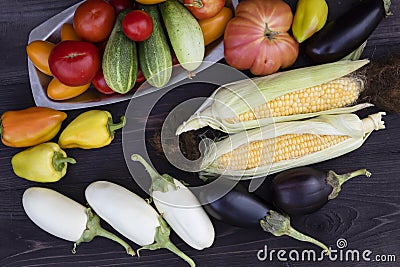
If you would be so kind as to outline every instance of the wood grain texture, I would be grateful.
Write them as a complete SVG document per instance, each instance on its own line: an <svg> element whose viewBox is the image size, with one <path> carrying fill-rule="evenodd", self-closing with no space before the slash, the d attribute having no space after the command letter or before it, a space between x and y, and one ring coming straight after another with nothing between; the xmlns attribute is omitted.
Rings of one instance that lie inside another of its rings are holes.
<svg viewBox="0 0 400 267"><path fill-rule="evenodd" d="M349 249L371 250L374 254L394 254L398 262L371 262L361 261L345 262L325 260L324 262L296 261L279 262L276 258L273 262L257 260L257 252L266 246L275 250L284 249L288 252L292 249L312 249L319 251L314 246L285 237L276 237L261 231L251 231L230 226L214 220L216 238L213 246L203 251L197 251L184 244L174 233L170 238L200 266L277 266L281 267L332 266L398 266L400 259L400 156L400 116L395 114L388 114L385 118L387 129L373 133L361 148L344 156L314 165L318 168L342 173L365 167L374 174L369 178L355 178L345 184L338 198L330 202L319 211L310 215L292 218L292 225L299 230L312 236L335 248L338 238L347 239ZM55 266L187 266L184 262L166 250L143 251L140 258L133 258L125 254L120 246L108 240L97 238L90 243L84 243L79 246L75 255L71 254L72 243L61 240L41 230L26 216L21 204L21 198L25 188L44 185L26 181L15 176L11 167L11 157L21 150L7 147L0 144L0 267ZM78 1L13 0L0 2L1 17L0 22L0 114L8 110L22 109L34 105L30 89L25 48L29 33L34 27ZM111 180L145 197L146 193L134 183L122 153L122 135L119 131L110 146L93 150L69 149L68 154L77 159L78 163L70 167L67 175L59 182L46 185L84 204L84 189L90 183L97 180ZM400 39L400 2L393 1L392 11L394 15L384 20L370 38L363 56L374 60L398 50ZM179 102L199 94L199 89L206 96L213 88L205 86L179 88L160 102L150 119L146 135L149 139L161 124L167 112ZM161 172L168 172L192 183L197 177L172 168L163 158L151 152L153 162ZM327 0L331 10L330 19L345 11L355 1L341 1ZM117 118L126 112L128 101L101 107L108 110ZM255 193L268 201L268 179ZM66 124L84 110L68 111ZM359 112L360 116L370 114L378 109L370 109ZM134 146L143 140L131 140L130 145ZM294 7L296 1L288 1ZM144 120L139 116L131 119ZM104 227L111 230L104 222Z"/></svg>

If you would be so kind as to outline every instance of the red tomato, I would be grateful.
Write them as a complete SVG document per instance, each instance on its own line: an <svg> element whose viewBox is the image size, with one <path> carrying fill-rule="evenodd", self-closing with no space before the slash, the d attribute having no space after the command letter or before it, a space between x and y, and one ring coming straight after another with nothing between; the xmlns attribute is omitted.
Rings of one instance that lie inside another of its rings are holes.
<svg viewBox="0 0 400 267"><path fill-rule="evenodd" d="M113 6L103 0L87 0L79 6L76 10L74 14L73 21L73 26L75 30L76 34L84 40L92 42L100 42L106 40L110 34L114 25L115 21L115 12Z"/></svg>
<svg viewBox="0 0 400 267"><path fill-rule="evenodd" d="M101 93L109 95L109 94L113 94L115 93L107 84L104 78L104 75L102 69L99 69L92 81L92 83L97 90Z"/></svg>
<svg viewBox="0 0 400 267"><path fill-rule="evenodd" d="M213 17L219 13L224 6L225 4L225 0L184 0L184 5L190 10L194 17L198 19L204 19Z"/></svg>
<svg viewBox="0 0 400 267"><path fill-rule="evenodd" d="M122 10L127 9L132 9L134 8L133 4L131 0L109 0L109 4L111 4L112 5L114 9L116 14L119 14Z"/></svg>
<svg viewBox="0 0 400 267"><path fill-rule="evenodd" d="M140 68L139 66L138 71L136 82L139 83L144 82L146 79L141 69Z"/></svg>
<svg viewBox="0 0 400 267"><path fill-rule="evenodd" d="M150 37L152 33L153 29L153 22L151 16L144 11L140 10L133 10L126 14L122 22L122 27L124 32L127 37L134 41L143 41Z"/></svg>
<svg viewBox="0 0 400 267"><path fill-rule="evenodd" d="M95 44L99 50L100 55L102 56L104 53L107 42L107 40L105 41L103 41Z"/></svg>
<svg viewBox="0 0 400 267"><path fill-rule="evenodd" d="M290 6L282 0L249 0L240 2L236 10L234 18L229 21L224 33L224 54L226 62L231 66L240 70L249 69L253 75L265 75L273 73L282 68L290 67L296 61L299 51L299 45L295 39L290 36L288 32L292 24L293 16Z"/></svg>
<svg viewBox="0 0 400 267"><path fill-rule="evenodd" d="M49 64L51 72L55 78L56 78L62 83L69 86L79 86L90 83L96 74L101 65L101 58L97 47L93 44L88 42L68 40L59 43L54 47L49 57Z"/></svg>

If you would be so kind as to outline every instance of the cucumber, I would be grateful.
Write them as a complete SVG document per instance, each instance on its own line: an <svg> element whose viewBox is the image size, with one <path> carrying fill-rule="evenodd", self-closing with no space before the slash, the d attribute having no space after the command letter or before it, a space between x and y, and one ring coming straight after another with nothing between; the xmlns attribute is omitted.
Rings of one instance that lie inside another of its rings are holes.
<svg viewBox="0 0 400 267"><path fill-rule="evenodd" d="M141 5L140 8L151 16L153 21L153 31L151 35L147 40L138 43L139 59L140 67L148 83L159 88L167 84L171 77L172 71L172 58L170 49L162 27L161 18L158 9L156 5Z"/></svg>
<svg viewBox="0 0 400 267"><path fill-rule="evenodd" d="M187 70L192 71L199 67L204 58L204 51L205 51L203 35L199 24L190 12L181 3L176 0L168 0L159 4L161 12L172 47L181 66Z"/></svg>
<svg viewBox="0 0 400 267"><path fill-rule="evenodd" d="M113 29L107 42L103 56L102 66L105 80L109 87L114 91L121 94L125 94L131 90L135 84L138 71L138 64L136 46L135 42L126 37L122 28L122 21L124 17L130 10L125 10L118 15Z"/></svg>

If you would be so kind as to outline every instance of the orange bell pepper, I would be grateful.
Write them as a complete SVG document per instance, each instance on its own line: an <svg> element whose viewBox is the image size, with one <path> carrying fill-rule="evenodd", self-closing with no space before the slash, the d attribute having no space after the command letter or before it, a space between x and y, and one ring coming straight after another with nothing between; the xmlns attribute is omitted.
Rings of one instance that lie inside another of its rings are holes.
<svg viewBox="0 0 400 267"><path fill-rule="evenodd" d="M48 85L46 93L49 98L55 100L64 100L73 98L82 94L83 93L90 87L91 83L86 84L81 86L73 87L65 85L59 81L55 78L53 78Z"/></svg>
<svg viewBox="0 0 400 267"><path fill-rule="evenodd" d="M43 73L47 75L52 76L49 65L48 61L50 54L52 50L55 46L55 44L47 41L40 40L36 40L29 43L26 47L26 51L29 58L37 69L38 69Z"/></svg>
<svg viewBox="0 0 400 267"><path fill-rule="evenodd" d="M66 23L65 22L62 26L61 31L61 41L70 40L82 41L81 40L81 39L76 33L74 29L72 24Z"/></svg>
<svg viewBox="0 0 400 267"><path fill-rule="evenodd" d="M225 7L215 16L210 18L204 19L199 20L199 24L203 33L204 41L204 45L207 45L213 42L222 36L223 36L226 26L228 22L232 17L233 13L231 9L227 7Z"/></svg>
<svg viewBox="0 0 400 267"><path fill-rule="evenodd" d="M45 107L31 107L26 109L14 111L8 111L2 114L0 122L1 123L0 128L1 139L3 144L10 147L25 147L34 146L51 140L60 130L62 122L66 119L67 115L66 113Z"/></svg>

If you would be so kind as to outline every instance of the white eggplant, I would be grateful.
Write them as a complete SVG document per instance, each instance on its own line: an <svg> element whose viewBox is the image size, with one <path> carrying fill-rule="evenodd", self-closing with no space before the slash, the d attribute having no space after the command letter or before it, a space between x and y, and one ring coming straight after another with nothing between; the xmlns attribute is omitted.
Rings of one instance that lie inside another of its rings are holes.
<svg viewBox="0 0 400 267"><path fill-rule="evenodd" d="M117 242L123 246L130 255L135 255L134 250L124 241L115 235L100 227L100 218L89 209L75 201L51 189L38 187L31 187L25 191L22 198L23 208L30 219L38 226L45 231L62 239L74 242L73 254L77 246L82 242L90 242L95 236L102 236Z"/></svg>
<svg viewBox="0 0 400 267"><path fill-rule="evenodd" d="M213 224L201 205L197 198L186 186L176 179L166 174L161 175L157 172L138 154L133 154L131 160L140 162L152 178L152 185L150 191L152 199L158 211L180 238L193 248L200 250L211 246L214 242L215 234Z"/></svg>
<svg viewBox="0 0 400 267"><path fill-rule="evenodd" d="M150 204L136 194L121 186L107 181L97 181L92 183L86 188L85 193L86 199L90 205L98 215L112 226L116 230L127 238L142 246L138 251L138 256L140 250L145 249L153 250L162 248L166 248L182 258L190 264L190 266L195 266L193 260L186 255L175 246L169 239L170 229L168 225Z"/></svg>

